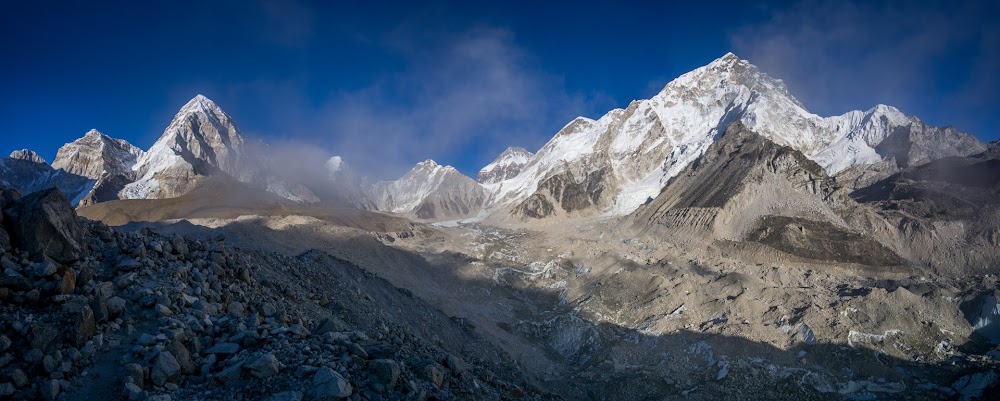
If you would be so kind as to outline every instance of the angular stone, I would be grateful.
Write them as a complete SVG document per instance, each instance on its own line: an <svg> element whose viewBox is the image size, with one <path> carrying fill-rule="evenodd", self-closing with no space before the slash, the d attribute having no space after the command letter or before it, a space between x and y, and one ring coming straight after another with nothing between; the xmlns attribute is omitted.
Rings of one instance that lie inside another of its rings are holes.
<svg viewBox="0 0 1000 401"><path fill-rule="evenodd" d="M10 338L5 335L0 335L0 352L4 352L5 351L11 346L12 342Z"/></svg>
<svg viewBox="0 0 1000 401"><path fill-rule="evenodd" d="M189 375L195 373L195 366L190 353L186 347L179 341L175 340L168 343L164 350L169 352L174 356L181 368L182 373Z"/></svg>
<svg viewBox="0 0 1000 401"><path fill-rule="evenodd" d="M60 384L58 380L54 379L50 379L42 382L40 386L40 394L43 400L54 401L59 394L60 390Z"/></svg>
<svg viewBox="0 0 1000 401"><path fill-rule="evenodd" d="M444 369L442 366L436 363L430 363L425 365L421 372L424 378L430 381L437 387L442 387L445 378Z"/></svg>
<svg viewBox="0 0 1000 401"><path fill-rule="evenodd" d="M353 388L345 378L331 368L324 366L319 369L313 377L312 386L310 393L314 399L323 401L326 400L335 400L350 397L353 392Z"/></svg>
<svg viewBox="0 0 1000 401"><path fill-rule="evenodd" d="M131 272L137 270L142 267L142 264L137 260L133 258L125 258L118 263L116 267L118 271L127 272Z"/></svg>
<svg viewBox="0 0 1000 401"><path fill-rule="evenodd" d="M20 369L15 369L11 374L11 378L14 384L18 388L22 388L30 384L29 379L25 372Z"/></svg>
<svg viewBox="0 0 1000 401"><path fill-rule="evenodd" d="M460 375L465 372L468 368L468 364L461 358L454 355L448 355L446 362L448 369L449 369L456 374Z"/></svg>
<svg viewBox="0 0 1000 401"><path fill-rule="evenodd" d="M235 354L239 351L240 347L238 344L232 343L218 343L204 352L209 354L230 355Z"/></svg>
<svg viewBox="0 0 1000 401"><path fill-rule="evenodd" d="M276 357L272 354L264 354L245 365L245 367L252 376L259 378L268 378L280 372L280 364Z"/></svg>
<svg viewBox="0 0 1000 401"><path fill-rule="evenodd" d="M380 359L372 362L369 366L372 373L373 381L384 386L388 389L393 389L397 384L401 370L399 364L393 360L385 359Z"/></svg>
<svg viewBox="0 0 1000 401"><path fill-rule="evenodd" d="M242 377L242 364L240 363L232 366L223 370L214 376L214 380L220 384L227 387L231 386Z"/></svg>
<svg viewBox="0 0 1000 401"><path fill-rule="evenodd" d="M31 325L30 333L30 344L33 349L39 350L44 353L53 349L57 340L60 335L60 331L54 326L42 323L36 323Z"/></svg>
<svg viewBox="0 0 1000 401"><path fill-rule="evenodd" d="M72 338L76 347L82 347L96 332L96 325L94 313L89 305L82 305L79 309L73 316L73 325Z"/></svg>
<svg viewBox="0 0 1000 401"><path fill-rule="evenodd" d="M124 384L124 390L125 398L129 401L144 401L147 397L145 391L138 385L129 381Z"/></svg>
<svg viewBox="0 0 1000 401"><path fill-rule="evenodd" d="M329 332L339 332L348 330L349 328L344 322L339 319L335 317L326 318L321 321L314 330L312 334L318 335L322 335Z"/></svg>
<svg viewBox="0 0 1000 401"><path fill-rule="evenodd" d="M35 265L33 271L34 275L38 277L47 277L55 274L58 272L58 268L55 264L50 261L44 261Z"/></svg>
<svg viewBox="0 0 1000 401"><path fill-rule="evenodd" d="M99 294L94 296L93 300L91 301L90 306L94 314L95 320L98 322L107 322L110 318L110 314L108 304L108 298Z"/></svg>
<svg viewBox="0 0 1000 401"><path fill-rule="evenodd" d="M173 355L169 351L163 350L156 358L151 369L150 376L152 382L158 386L162 386L169 381L171 381L177 377L181 370L181 366Z"/></svg>
<svg viewBox="0 0 1000 401"><path fill-rule="evenodd" d="M126 310L127 301L124 299L116 296L108 300L108 312L110 318L114 318L123 315Z"/></svg>
<svg viewBox="0 0 1000 401"><path fill-rule="evenodd" d="M57 188L53 188L36 192L15 201L4 211L4 225L9 231L13 245L30 253L33 257L44 256L60 263L67 264L77 261L84 253L83 230L78 221L76 213L69 201Z"/></svg>
<svg viewBox="0 0 1000 401"><path fill-rule="evenodd" d="M285 391L285 392L274 394L263 399L263 401L303 401L304 394L300 391Z"/></svg>
<svg viewBox="0 0 1000 401"><path fill-rule="evenodd" d="M136 384L140 389L144 387L144 370L141 365L135 363L131 363L124 366L124 376L132 379L132 382Z"/></svg>
<svg viewBox="0 0 1000 401"><path fill-rule="evenodd" d="M76 288L77 276L75 271L71 268L67 268L57 287L57 292L60 294L73 294Z"/></svg>
<svg viewBox="0 0 1000 401"><path fill-rule="evenodd" d="M170 308L165 305L159 303L155 305L155 309L158 315L161 316L173 316L173 312Z"/></svg>

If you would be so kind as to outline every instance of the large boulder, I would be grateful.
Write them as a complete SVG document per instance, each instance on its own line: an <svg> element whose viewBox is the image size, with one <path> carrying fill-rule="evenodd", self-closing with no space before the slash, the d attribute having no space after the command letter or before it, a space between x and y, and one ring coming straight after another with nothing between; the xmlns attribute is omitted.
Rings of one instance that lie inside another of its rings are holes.
<svg viewBox="0 0 1000 401"><path fill-rule="evenodd" d="M3 227L3 215L2 210L6 209L8 205L21 197L20 192L16 189L0 186L0 255L11 249L11 241L7 232Z"/></svg>
<svg viewBox="0 0 1000 401"><path fill-rule="evenodd" d="M34 193L16 200L7 206L4 211L3 224L10 235L12 244L28 252L35 258L45 256L59 263L68 264L80 259L84 250L83 237L83 230L77 219L77 214L65 196L56 187Z"/></svg>

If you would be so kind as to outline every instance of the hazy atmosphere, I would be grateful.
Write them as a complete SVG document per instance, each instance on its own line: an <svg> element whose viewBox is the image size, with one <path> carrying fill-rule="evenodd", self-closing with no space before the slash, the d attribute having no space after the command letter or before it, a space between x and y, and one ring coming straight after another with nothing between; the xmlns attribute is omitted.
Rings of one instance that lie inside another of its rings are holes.
<svg viewBox="0 0 1000 401"><path fill-rule="evenodd" d="M810 111L825 116L886 103L935 125L952 125L987 142L1000 138L1000 117L991 106L1000 103L1000 32L993 21L999 13L996 2L883 2L815 1L775 4L755 2L622 5L604 2L504 2L486 5L460 2L372 3L277 1L149 2L48 3L44 2L6 2L0 6L0 45L6 58L0 83L0 130L4 149L31 148L51 161L56 148L93 128L146 149L157 138L177 108L199 92L211 98L236 119L245 133L275 144L286 141L316 145L326 153L340 155L358 169L377 178L396 178L418 161L431 158L472 175L509 145L536 150L565 124L578 115L597 119L606 111L655 94L670 80L731 51L785 82Z"/></svg>

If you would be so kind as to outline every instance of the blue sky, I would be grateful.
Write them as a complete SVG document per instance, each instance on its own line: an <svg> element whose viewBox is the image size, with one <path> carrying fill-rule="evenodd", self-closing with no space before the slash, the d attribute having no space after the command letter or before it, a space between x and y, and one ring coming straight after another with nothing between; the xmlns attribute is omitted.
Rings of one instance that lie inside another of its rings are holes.
<svg viewBox="0 0 1000 401"><path fill-rule="evenodd" d="M1000 15L996 2L880 2L818 1L778 3L652 2L426 2L161 1L151 2L53 2L43 1L0 1L0 152L30 147L51 162L57 148L93 128L148 149L180 106L199 92L213 99L236 120L244 132L272 143L305 144L325 153L342 155L347 162L376 177L394 177L419 160L431 158L471 175L509 145L536 150L575 115L598 117L606 111L652 95L673 78L732 51L788 84L792 92L812 111L826 116L885 102L935 125L951 125L991 142L1000 136L1000 30L992 21Z"/></svg>

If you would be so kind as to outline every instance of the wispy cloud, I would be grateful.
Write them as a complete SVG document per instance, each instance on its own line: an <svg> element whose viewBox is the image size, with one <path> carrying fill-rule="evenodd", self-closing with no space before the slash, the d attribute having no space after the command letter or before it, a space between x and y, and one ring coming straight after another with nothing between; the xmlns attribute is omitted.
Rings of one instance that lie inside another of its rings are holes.
<svg viewBox="0 0 1000 401"><path fill-rule="evenodd" d="M871 106L875 102L893 104L908 112L955 107L955 111L986 103L997 104L996 71L1000 71L1000 59L997 55L998 31L991 20L997 8L989 2L968 1L932 2L874 2L809 0L785 9L773 11L765 22L738 28L730 37L731 45L741 57L747 58L773 76L784 79L792 90L807 106L821 113L829 114ZM957 55L969 55L977 62L964 70L947 61ZM950 96L930 98L929 93L950 93ZM960 44L982 44L964 49ZM989 90L981 90L989 81L993 83Z"/></svg>
<svg viewBox="0 0 1000 401"><path fill-rule="evenodd" d="M511 32L494 28L478 28L457 34L450 34L439 43L431 44L396 40L393 45L409 59L409 66L404 70L361 90L337 94L326 107L326 121L332 146L350 162L376 175L397 174L417 161L428 158L459 160L478 159L495 155L507 146L515 145L536 148L552 135L554 123L564 122L587 109L584 96L567 93L560 78L539 68L530 55L517 45ZM483 165L490 160L479 160Z"/></svg>

